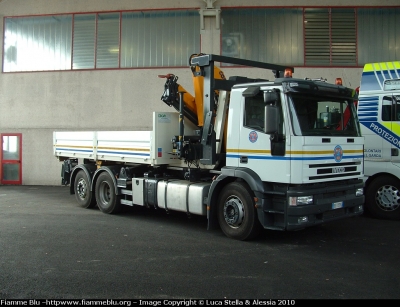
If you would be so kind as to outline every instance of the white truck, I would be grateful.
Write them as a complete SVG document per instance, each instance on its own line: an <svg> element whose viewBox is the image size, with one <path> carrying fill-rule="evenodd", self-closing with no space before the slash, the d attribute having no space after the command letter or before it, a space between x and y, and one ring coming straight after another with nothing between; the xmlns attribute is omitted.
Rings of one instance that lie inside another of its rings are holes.
<svg viewBox="0 0 400 307"><path fill-rule="evenodd" d="M365 194L366 198L365 211L373 217L384 219L400 220L400 157L399 153L400 143L400 61L394 61L392 62L369 63L364 66L359 91L358 113L362 134L365 138L364 158L365 164L364 172L365 174Z"/></svg>
<svg viewBox="0 0 400 307"><path fill-rule="evenodd" d="M210 54L197 54L189 58L196 95L191 95L177 83L177 77L172 74L165 75L166 81L161 100L179 111L169 112L153 112L153 131L96 131L54 132L53 141L54 154L62 163L62 184L70 186L70 191L82 207L97 206L104 213L117 213L123 205L148 207L153 209L174 210L196 215L207 215L208 229L220 227L226 236L240 240L252 239L261 229L282 230L297 230L335 220L357 216L363 214L363 152L364 140L361 134L354 101L354 91L346 87L315 80L291 78L294 68ZM236 76L227 79L215 62L261 68L274 71L274 81ZM346 109L350 118L346 127L341 123Z"/></svg>

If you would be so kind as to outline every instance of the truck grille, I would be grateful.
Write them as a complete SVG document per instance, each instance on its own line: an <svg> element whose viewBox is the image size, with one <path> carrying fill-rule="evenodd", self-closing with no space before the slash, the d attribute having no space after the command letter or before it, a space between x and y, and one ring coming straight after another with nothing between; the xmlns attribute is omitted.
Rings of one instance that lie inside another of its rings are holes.
<svg viewBox="0 0 400 307"><path fill-rule="evenodd" d="M313 180L330 179L345 177L352 176L361 176L361 161L355 162L338 163L326 164L312 164L308 167L313 170L314 176L309 176L309 180Z"/></svg>

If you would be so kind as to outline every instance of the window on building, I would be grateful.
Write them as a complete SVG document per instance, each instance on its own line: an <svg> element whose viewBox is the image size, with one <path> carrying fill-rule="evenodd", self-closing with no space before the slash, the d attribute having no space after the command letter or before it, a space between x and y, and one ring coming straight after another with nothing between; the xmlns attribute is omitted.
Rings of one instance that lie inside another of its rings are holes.
<svg viewBox="0 0 400 307"><path fill-rule="evenodd" d="M72 15L54 15L52 16L39 17L5 18L4 46L4 52L3 71L7 72L14 71L31 71L54 70L64 70L71 68Z"/></svg>
<svg viewBox="0 0 400 307"><path fill-rule="evenodd" d="M305 66L357 66L356 47L356 17L354 9L342 9L320 8L316 9L308 8L304 10L304 16Z"/></svg>
<svg viewBox="0 0 400 307"><path fill-rule="evenodd" d="M221 54L225 56L230 56L239 58L271 63L282 63L293 66L302 66L304 61L303 46L303 10L300 8L286 9L288 8L276 9L234 9L224 8L221 13L221 33L222 39Z"/></svg>
<svg viewBox="0 0 400 307"><path fill-rule="evenodd" d="M30 17L6 17L4 31L4 53L3 72L91 69L187 66L191 54L200 52L200 16L197 10L174 10L162 11L122 12L81 14L72 14Z"/></svg>
<svg viewBox="0 0 400 307"><path fill-rule="evenodd" d="M96 14L84 14L82 15L74 15L73 34L73 58L72 69L93 69L95 63L96 21Z"/></svg>
<svg viewBox="0 0 400 307"><path fill-rule="evenodd" d="M121 67L154 67L177 66L187 66L191 54L200 52L200 14L196 11L188 11L184 10L176 11L172 10L169 11L129 12L122 13L121 55Z"/></svg>
<svg viewBox="0 0 400 307"><path fill-rule="evenodd" d="M120 51L119 49L120 43L119 45L120 13L106 13L104 14L98 14L97 28L96 47L96 68L119 68L119 55Z"/></svg>
<svg viewBox="0 0 400 307"><path fill-rule="evenodd" d="M125 12L78 14L26 17L5 17L4 22L4 39L3 72L54 70L121 68L187 66L190 54L200 52L200 16L197 10L154 10ZM400 7L382 8L333 8L224 8L221 13L221 55L292 66L362 66L366 63L388 61L400 58Z"/></svg>
<svg viewBox="0 0 400 307"><path fill-rule="evenodd" d="M372 62L394 61L400 58L400 7L396 8L363 8L357 9L358 61L359 65Z"/></svg>
<svg viewBox="0 0 400 307"><path fill-rule="evenodd" d="M221 54L228 56L278 64L296 66L362 66L366 63L373 62L391 61L400 58L400 27L396 26L400 23L400 7L390 8L338 8L263 8L223 9L221 13Z"/></svg>

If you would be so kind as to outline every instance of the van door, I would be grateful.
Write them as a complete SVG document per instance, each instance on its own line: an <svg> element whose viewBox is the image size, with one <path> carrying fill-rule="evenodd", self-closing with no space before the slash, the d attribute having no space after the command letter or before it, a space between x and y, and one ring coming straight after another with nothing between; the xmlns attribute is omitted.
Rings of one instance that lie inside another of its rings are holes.
<svg viewBox="0 0 400 307"><path fill-rule="evenodd" d="M384 96L383 99L382 120L389 115L384 114L385 110L385 106L390 105L390 125L389 129L392 133L390 142L391 150L390 154L391 158L390 158L393 163L397 166L399 166L400 160L400 101L400 94L396 94L392 93L394 94Z"/></svg>
<svg viewBox="0 0 400 307"><path fill-rule="evenodd" d="M18 133L14 134L1 134L0 162L0 183L5 185L9 184L22 185L22 163L21 165L22 157L22 134Z"/></svg>
<svg viewBox="0 0 400 307"><path fill-rule="evenodd" d="M400 93L394 93L392 96L392 100L394 112L394 119L392 123L392 130L398 141L400 142ZM400 143L397 143L397 147L392 145L392 162L396 163L397 166L399 166L400 160L400 154L399 150L400 146Z"/></svg>

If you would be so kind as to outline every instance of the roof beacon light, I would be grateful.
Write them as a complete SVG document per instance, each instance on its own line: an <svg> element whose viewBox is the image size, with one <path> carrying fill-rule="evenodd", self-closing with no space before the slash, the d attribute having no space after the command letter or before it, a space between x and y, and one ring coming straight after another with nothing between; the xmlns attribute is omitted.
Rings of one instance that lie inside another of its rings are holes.
<svg viewBox="0 0 400 307"><path fill-rule="evenodd" d="M292 70L288 68L286 68L284 72L284 77L287 78L292 78Z"/></svg>
<svg viewBox="0 0 400 307"><path fill-rule="evenodd" d="M336 78L335 80L335 84L338 85L343 85L342 82L342 78Z"/></svg>

